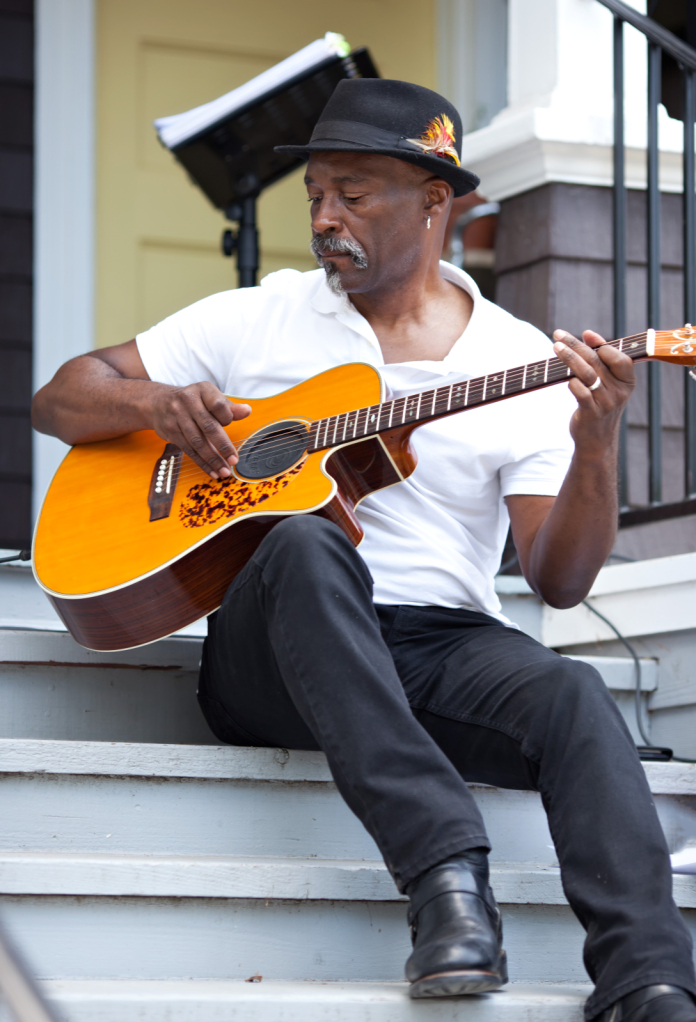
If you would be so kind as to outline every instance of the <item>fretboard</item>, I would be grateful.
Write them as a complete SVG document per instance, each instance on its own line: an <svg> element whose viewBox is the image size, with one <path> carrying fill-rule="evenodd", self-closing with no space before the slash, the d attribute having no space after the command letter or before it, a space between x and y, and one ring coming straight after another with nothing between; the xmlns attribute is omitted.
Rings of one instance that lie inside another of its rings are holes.
<svg viewBox="0 0 696 1022"><path fill-rule="evenodd" d="M551 358L469 379L456 381L448 385L414 393L367 407L360 408L313 422L310 432L309 453L337 446L341 444L408 425L421 423L565 381L575 375L562 360L554 356ZM641 333L607 343L635 359L646 358L647 333Z"/></svg>

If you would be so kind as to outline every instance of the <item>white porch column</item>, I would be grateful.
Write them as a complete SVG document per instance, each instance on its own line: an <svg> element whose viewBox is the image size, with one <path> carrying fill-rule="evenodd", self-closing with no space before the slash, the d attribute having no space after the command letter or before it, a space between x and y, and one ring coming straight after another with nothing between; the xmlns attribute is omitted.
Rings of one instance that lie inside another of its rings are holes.
<svg viewBox="0 0 696 1022"><path fill-rule="evenodd" d="M34 389L43 385L64 361L93 347L94 203L94 0L36 0L36 136L34 259ZM67 448L57 439L35 434L33 485L34 513L36 517L48 484Z"/></svg>
<svg viewBox="0 0 696 1022"><path fill-rule="evenodd" d="M612 183L613 97L613 15L597 0L509 0L508 51L508 105L488 126L464 137L463 164L482 178L481 192L492 199L506 198L552 181L606 186ZM635 28L624 25L627 167L627 186L645 188L646 106L646 40ZM673 121L661 109L660 136L662 190L681 191L681 122ZM645 0L627 0L635 9L645 14Z"/></svg>

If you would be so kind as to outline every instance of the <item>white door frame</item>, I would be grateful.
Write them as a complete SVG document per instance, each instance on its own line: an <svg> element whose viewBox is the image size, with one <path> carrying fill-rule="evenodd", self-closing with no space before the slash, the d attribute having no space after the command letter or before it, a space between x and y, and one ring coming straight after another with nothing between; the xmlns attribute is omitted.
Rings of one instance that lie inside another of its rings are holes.
<svg viewBox="0 0 696 1022"><path fill-rule="evenodd" d="M34 279L33 378L35 390L47 382L63 362L93 347L94 295L95 31L95 0L36 0L34 259ZM33 457L33 509L36 517L48 485L67 447L55 438L34 434Z"/></svg>

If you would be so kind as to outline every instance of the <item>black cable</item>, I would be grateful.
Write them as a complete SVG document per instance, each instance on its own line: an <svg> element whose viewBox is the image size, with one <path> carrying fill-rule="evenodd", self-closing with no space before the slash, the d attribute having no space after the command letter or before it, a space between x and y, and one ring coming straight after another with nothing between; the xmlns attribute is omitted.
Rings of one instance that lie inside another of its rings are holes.
<svg viewBox="0 0 696 1022"><path fill-rule="evenodd" d="M15 561L29 561L31 558L31 551L27 549L19 551L16 555L0 558L0 564L9 563Z"/></svg>
<svg viewBox="0 0 696 1022"><path fill-rule="evenodd" d="M638 730L645 744L646 749L651 749L663 751L660 747L654 745L647 736L643 727L641 699L642 691L642 672L640 660L634 648L620 632L614 624L587 601L583 599L582 604L604 622L614 633L627 650L634 661L636 681L635 686L635 707ZM689 759L672 755L671 759L677 762L696 763L696 759Z"/></svg>
<svg viewBox="0 0 696 1022"><path fill-rule="evenodd" d="M502 564L498 572L498 576L504 574L507 570L515 565L519 561L518 556L516 552L512 557Z"/></svg>

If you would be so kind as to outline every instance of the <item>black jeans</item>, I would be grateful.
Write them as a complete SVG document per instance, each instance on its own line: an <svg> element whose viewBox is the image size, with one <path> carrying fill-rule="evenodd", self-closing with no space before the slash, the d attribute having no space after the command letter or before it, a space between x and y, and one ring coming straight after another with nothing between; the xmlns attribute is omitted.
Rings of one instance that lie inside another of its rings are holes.
<svg viewBox="0 0 696 1022"><path fill-rule="evenodd" d="M371 576L361 557L338 527L312 515L287 519L275 526L228 591L220 610L211 617L202 663L199 700L215 736L229 744L323 750L340 793L376 841L399 888L446 857L476 847L490 847L481 815L463 779L542 793L568 901L587 933L583 961L596 986L585 1011L590 1019L627 992L654 983L672 983L696 993L690 936L674 904L668 851L642 767L622 717L596 670L585 664L563 658L521 633L482 614L449 608L373 605Z"/></svg>

